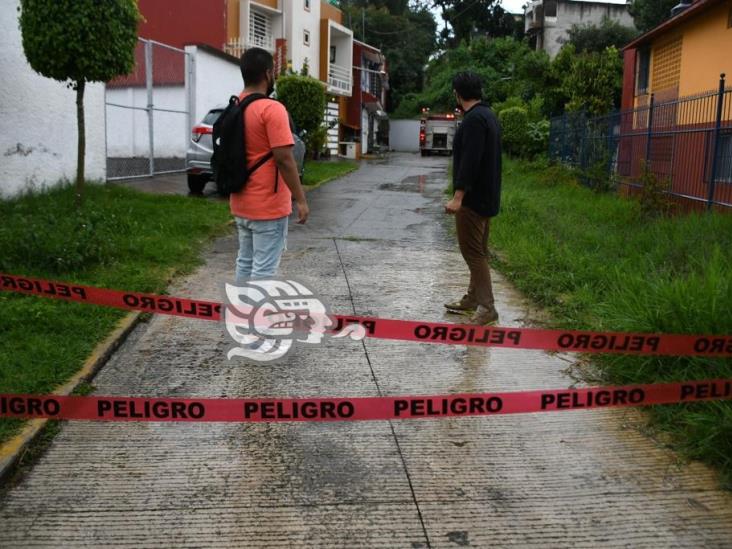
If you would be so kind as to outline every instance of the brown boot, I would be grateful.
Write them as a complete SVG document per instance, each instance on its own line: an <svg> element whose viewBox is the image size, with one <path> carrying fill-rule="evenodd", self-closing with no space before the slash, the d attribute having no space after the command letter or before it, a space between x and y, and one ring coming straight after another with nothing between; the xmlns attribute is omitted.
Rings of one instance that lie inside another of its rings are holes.
<svg viewBox="0 0 732 549"><path fill-rule="evenodd" d="M493 306L489 308L482 306L478 306L476 312L470 317L469 324L484 325L491 325L495 324L498 320L499 316L497 312Z"/></svg>
<svg viewBox="0 0 732 549"><path fill-rule="evenodd" d="M466 294L462 297L460 301L449 303L444 304L445 308L450 312L463 314L466 313L471 313L475 311L477 306L477 302L471 297Z"/></svg>

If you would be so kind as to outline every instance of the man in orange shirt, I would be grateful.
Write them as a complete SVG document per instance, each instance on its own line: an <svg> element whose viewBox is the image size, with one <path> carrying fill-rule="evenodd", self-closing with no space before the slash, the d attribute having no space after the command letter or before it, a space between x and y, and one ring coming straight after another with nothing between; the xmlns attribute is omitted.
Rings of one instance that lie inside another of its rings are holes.
<svg viewBox="0 0 732 549"><path fill-rule="evenodd" d="M266 98L249 104L244 113L244 124L247 166L254 165L271 151L273 156L251 175L243 189L230 195L230 209L236 220L240 245L236 265L236 282L240 283L249 279L275 276L286 242L289 216L292 212L292 196L297 204L298 223L303 224L307 221L309 209L299 177L293 153L294 142L286 109L281 103ZM253 93L261 93L269 96L274 88L274 63L270 53L260 48L251 48L241 56L241 69L245 87L239 99Z"/></svg>

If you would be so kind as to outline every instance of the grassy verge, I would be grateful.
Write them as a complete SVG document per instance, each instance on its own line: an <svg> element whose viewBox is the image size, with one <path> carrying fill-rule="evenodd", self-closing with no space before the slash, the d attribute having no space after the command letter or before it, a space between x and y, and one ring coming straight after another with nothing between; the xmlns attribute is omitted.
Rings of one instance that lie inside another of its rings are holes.
<svg viewBox="0 0 732 549"><path fill-rule="evenodd" d="M85 206L78 213L73 206L73 190L67 187L0 202L0 272L69 281L82 284L146 292L162 292L172 273L188 272L197 264L201 247L213 235L223 233L230 218L227 203L174 196L150 195L115 186L88 185ZM125 312L107 308L0 292L0 393L47 393L63 383L77 371L94 347L107 336ZM10 437L20 427L20 420L0 420L0 442Z"/></svg>
<svg viewBox="0 0 732 549"><path fill-rule="evenodd" d="M304 169L303 185L308 189L313 189L327 182L347 174L357 169L359 165L357 162L346 160L332 161L306 161Z"/></svg>
<svg viewBox="0 0 732 549"><path fill-rule="evenodd" d="M527 295L550 311L557 325L566 328L669 333L712 334L732 334L732 215L706 214L644 220L637 203L609 194L598 194L576 184L569 173L558 168L540 168L508 159L504 166L504 182L501 214L492 226L491 241L500 254L497 266ZM667 434L672 445L686 456L700 459L721 469L725 486L732 489L732 401L654 407L649 412L654 425ZM606 355L595 360L600 379L613 383L640 383L712 378L732 378L732 360L680 357L638 357Z"/></svg>

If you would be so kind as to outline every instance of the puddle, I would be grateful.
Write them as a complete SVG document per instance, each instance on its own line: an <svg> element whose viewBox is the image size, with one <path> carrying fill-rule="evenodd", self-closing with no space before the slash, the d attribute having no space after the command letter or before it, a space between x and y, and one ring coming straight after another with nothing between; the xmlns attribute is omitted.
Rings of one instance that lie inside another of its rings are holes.
<svg viewBox="0 0 732 549"><path fill-rule="evenodd" d="M428 190L433 191L438 188L441 190L446 184L445 176L441 174L436 174L428 175L424 174L422 175L405 177L400 183L384 183L379 186L379 190L384 190L402 192L409 192L424 193Z"/></svg>

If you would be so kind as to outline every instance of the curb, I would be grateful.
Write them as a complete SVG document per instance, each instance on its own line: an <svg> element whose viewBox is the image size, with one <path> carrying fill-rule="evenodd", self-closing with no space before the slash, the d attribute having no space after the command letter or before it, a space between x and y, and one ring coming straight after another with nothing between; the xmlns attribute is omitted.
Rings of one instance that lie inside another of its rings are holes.
<svg viewBox="0 0 732 549"><path fill-rule="evenodd" d="M55 390L53 394L64 396L71 394L81 383L92 380L104 364L108 361L112 354L125 340L134 327L138 324L143 313L139 312L132 312L119 321L116 328L102 342L98 344L86 360L80 370L67 382ZM28 447L42 431L48 420L44 419L34 419L26 422L20 433L4 443L0 444L0 479L3 479L11 473L24 454Z"/></svg>

